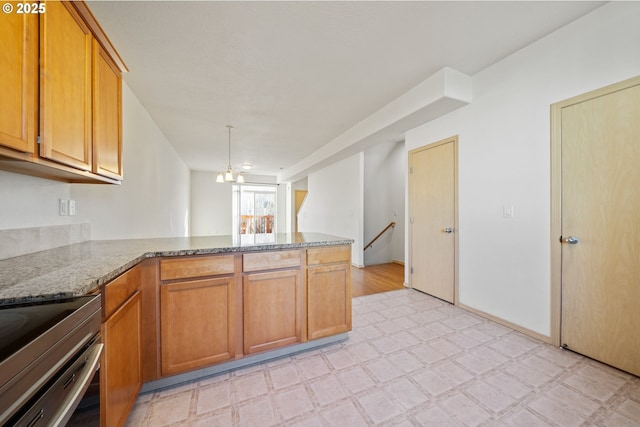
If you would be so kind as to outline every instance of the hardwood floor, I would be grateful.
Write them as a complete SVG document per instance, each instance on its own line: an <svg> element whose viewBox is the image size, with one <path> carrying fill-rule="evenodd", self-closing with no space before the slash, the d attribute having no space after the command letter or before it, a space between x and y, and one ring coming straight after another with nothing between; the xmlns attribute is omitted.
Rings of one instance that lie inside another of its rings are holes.
<svg viewBox="0 0 640 427"><path fill-rule="evenodd" d="M404 277L404 266L396 263L381 264L368 266L362 268L358 268L352 267L351 271L352 287L352 296L355 297L394 290L403 289Z"/></svg>

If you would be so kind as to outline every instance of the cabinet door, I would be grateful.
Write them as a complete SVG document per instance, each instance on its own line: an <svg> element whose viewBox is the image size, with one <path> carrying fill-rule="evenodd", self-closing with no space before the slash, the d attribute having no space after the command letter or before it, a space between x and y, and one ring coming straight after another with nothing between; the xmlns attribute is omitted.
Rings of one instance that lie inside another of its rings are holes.
<svg viewBox="0 0 640 427"><path fill-rule="evenodd" d="M218 278L160 285L161 311L160 317L161 329L161 375L170 375L202 367L233 358L235 354L235 277Z"/></svg>
<svg viewBox="0 0 640 427"><path fill-rule="evenodd" d="M41 62L40 156L83 170L90 171L92 154L91 141L91 98L92 36L88 27L69 2L50 1L46 3L46 13L41 14L40 58Z"/></svg>
<svg viewBox="0 0 640 427"><path fill-rule="evenodd" d="M0 26L0 44L2 51L0 55L0 91L2 98L0 105L0 145L28 153L34 153L36 144L37 112L37 80L38 28L37 15L27 14L16 14L15 10L11 13L3 14Z"/></svg>
<svg viewBox="0 0 640 427"><path fill-rule="evenodd" d="M141 294L138 290L102 325L101 332L104 345L104 349L100 371L101 427L107 427L124 426L135 402L142 383L141 352Z"/></svg>
<svg viewBox="0 0 640 427"><path fill-rule="evenodd" d="M284 346L302 341L302 325L304 313L304 290L301 271L299 269L274 272L250 274L244 276L243 285L244 335L244 354L249 354Z"/></svg>
<svg viewBox="0 0 640 427"><path fill-rule="evenodd" d="M122 179L122 152L121 99L122 95L121 84L121 73L101 45L94 38L93 47L93 124L93 172L105 176L116 179Z"/></svg>
<svg viewBox="0 0 640 427"><path fill-rule="evenodd" d="M351 286L350 263L339 263L308 268L307 286L308 298L308 338L311 340L349 331L352 327Z"/></svg>

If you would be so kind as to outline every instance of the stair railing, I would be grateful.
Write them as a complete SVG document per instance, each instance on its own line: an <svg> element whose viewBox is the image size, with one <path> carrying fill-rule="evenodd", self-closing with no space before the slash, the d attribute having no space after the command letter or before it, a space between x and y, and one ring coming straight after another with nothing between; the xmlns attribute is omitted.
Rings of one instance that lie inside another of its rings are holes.
<svg viewBox="0 0 640 427"><path fill-rule="evenodd" d="M388 229L393 228L395 227L396 223L397 222L393 221L385 227L381 232L364 247L364 251L365 250L372 246L374 242L382 236Z"/></svg>

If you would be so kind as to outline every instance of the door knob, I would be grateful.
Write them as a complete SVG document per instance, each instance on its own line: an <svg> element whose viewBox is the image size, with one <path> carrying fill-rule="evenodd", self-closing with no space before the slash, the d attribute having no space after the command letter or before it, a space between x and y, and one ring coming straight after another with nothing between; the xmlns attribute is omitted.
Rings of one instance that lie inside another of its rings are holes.
<svg viewBox="0 0 640 427"><path fill-rule="evenodd" d="M579 239L575 236L568 236L566 237L561 237L561 242L573 245L579 243Z"/></svg>
<svg viewBox="0 0 640 427"><path fill-rule="evenodd" d="M452 233L453 231L453 229L449 227L442 230L444 231L442 232L447 233Z"/></svg>

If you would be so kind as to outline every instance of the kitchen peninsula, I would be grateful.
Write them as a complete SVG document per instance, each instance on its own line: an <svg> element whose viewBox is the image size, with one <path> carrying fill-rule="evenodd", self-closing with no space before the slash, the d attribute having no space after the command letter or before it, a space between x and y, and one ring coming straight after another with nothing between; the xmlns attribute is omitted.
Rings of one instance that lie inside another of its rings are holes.
<svg viewBox="0 0 640 427"><path fill-rule="evenodd" d="M147 391L345 339L351 327L351 239L312 233L270 235L267 241L247 241L235 236L90 241L0 261L0 305L97 293L102 295L102 339L105 345L100 372L101 405L102 425L123 425L140 389Z"/></svg>

